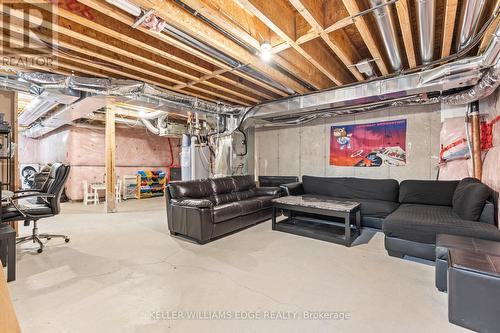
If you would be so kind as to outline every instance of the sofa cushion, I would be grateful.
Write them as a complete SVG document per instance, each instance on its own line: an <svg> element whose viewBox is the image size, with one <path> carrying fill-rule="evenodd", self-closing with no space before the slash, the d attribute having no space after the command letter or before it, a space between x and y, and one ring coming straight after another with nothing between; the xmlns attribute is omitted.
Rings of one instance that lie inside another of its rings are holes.
<svg viewBox="0 0 500 333"><path fill-rule="evenodd" d="M329 196L343 198L380 200L398 202L398 197L399 185L397 181L392 179L373 179L355 178L343 177L339 178L335 177L324 177L302 176L304 194L312 194Z"/></svg>
<svg viewBox="0 0 500 333"><path fill-rule="evenodd" d="M226 203L233 202L238 200L236 193L234 192L236 188L232 178L230 177L224 177L220 178L212 178L212 187L214 200L217 205L221 205Z"/></svg>
<svg viewBox="0 0 500 333"><path fill-rule="evenodd" d="M458 183L458 181L440 181L418 180L406 180L401 182L399 193L399 202L406 204L421 204L447 206L452 206L452 201L454 193Z"/></svg>
<svg viewBox="0 0 500 333"><path fill-rule="evenodd" d="M241 210L241 214L244 215L252 213L257 211L261 209L262 207L261 201L253 198L245 200L243 200L238 202L239 207L240 205Z"/></svg>
<svg viewBox="0 0 500 333"><path fill-rule="evenodd" d="M240 200L245 200L253 197L256 195L254 189L250 189L250 190L236 192L237 199Z"/></svg>
<svg viewBox="0 0 500 333"><path fill-rule="evenodd" d="M399 204L395 202L379 200L361 199L352 199L336 197L324 196L306 194L302 196L308 199L312 197L321 200L330 200L349 201L353 201L361 203L360 210L362 216L378 217L383 218L389 215L399 207Z"/></svg>
<svg viewBox="0 0 500 333"><path fill-rule="evenodd" d="M382 231L388 236L422 243L435 244L437 234L448 234L500 241L500 231L496 226L482 222L465 220L458 217L453 213L452 207L412 204L403 204L384 220Z"/></svg>
<svg viewBox="0 0 500 333"><path fill-rule="evenodd" d="M232 203L221 204L223 205L218 205L213 208L213 219L214 223L219 223L236 217L242 214L242 209L238 202L230 202Z"/></svg>
<svg viewBox="0 0 500 333"><path fill-rule="evenodd" d="M272 206L272 202L273 198L272 196L257 196L252 198L254 200L259 200L261 204L261 207L262 209L269 208Z"/></svg>
<svg viewBox="0 0 500 333"><path fill-rule="evenodd" d="M256 187L256 182L255 184L254 176L250 175L240 175L236 176L232 176L231 178L233 179L235 186L235 190L239 192L240 191L247 191Z"/></svg>
<svg viewBox="0 0 500 333"><path fill-rule="evenodd" d="M475 178L466 178L461 180L457 187L453 196L453 212L459 217L463 219L477 221L480 217L486 202L491 195L490 189Z"/></svg>
<svg viewBox="0 0 500 333"><path fill-rule="evenodd" d="M180 181L175 181L168 184L169 193L173 199L177 199L190 198L195 199L211 197L213 193L212 186L212 179L200 179L202 180Z"/></svg>

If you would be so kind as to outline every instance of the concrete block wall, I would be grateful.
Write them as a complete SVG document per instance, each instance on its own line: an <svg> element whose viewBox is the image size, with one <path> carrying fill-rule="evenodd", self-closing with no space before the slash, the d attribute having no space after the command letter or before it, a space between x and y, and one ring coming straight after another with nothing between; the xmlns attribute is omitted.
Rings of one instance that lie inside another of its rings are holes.
<svg viewBox="0 0 500 333"><path fill-rule="evenodd" d="M440 104L421 106L393 107L373 112L316 120L315 122L299 126L274 129L257 128L255 138L255 175L309 175L341 177L343 176L373 178L393 178L398 180L411 179L436 179L439 159L441 122L440 115ZM406 166L392 167L387 166L375 167L342 167L329 165L330 137L330 129L332 125L357 124L385 121L398 119L407 119L407 162Z"/></svg>

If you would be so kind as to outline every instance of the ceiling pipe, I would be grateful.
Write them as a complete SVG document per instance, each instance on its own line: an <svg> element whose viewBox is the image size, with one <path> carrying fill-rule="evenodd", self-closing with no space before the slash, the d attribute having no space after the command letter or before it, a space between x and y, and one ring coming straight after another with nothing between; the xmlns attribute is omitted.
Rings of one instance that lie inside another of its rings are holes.
<svg viewBox="0 0 500 333"><path fill-rule="evenodd" d="M479 25L482 14L486 6L487 0L464 0L462 7L461 13L461 17L459 21L456 46L457 44L457 50L461 50L468 45L476 34L479 28Z"/></svg>
<svg viewBox="0 0 500 333"><path fill-rule="evenodd" d="M370 0L372 7L379 7L376 9L374 9L374 15L376 20L386 52L389 61L392 69L397 72L401 70L402 64L400 53L399 45L398 45L394 22L389 10L388 6L380 6L386 2L385 0Z"/></svg>
<svg viewBox="0 0 500 333"><path fill-rule="evenodd" d="M432 62L433 58L434 44L436 8L435 0L416 0L417 16L417 21L419 36L419 43L421 59L423 64L427 64Z"/></svg>

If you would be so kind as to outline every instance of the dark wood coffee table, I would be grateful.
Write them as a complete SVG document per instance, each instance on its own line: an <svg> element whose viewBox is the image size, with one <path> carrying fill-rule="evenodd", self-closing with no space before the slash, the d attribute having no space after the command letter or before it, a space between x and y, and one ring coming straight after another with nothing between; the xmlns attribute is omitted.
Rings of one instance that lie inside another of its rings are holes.
<svg viewBox="0 0 500 333"><path fill-rule="evenodd" d="M336 243L340 243L349 247L354 239L361 234L360 215L360 203L352 201L343 201L304 196L287 196L273 199L272 220L272 229L280 231ZM276 220L277 211L281 209L289 212L289 217L278 222ZM300 212L314 214L314 217L294 214L296 212ZM329 216L338 219L328 219Z"/></svg>

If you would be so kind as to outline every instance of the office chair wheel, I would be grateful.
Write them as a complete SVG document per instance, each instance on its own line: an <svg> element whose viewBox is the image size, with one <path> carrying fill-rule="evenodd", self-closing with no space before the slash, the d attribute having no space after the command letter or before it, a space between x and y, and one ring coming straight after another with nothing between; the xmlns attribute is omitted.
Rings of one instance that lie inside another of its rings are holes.
<svg viewBox="0 0 500 333"><path fill-rule="evenodd" d="M43 248L42 250L41 248L37 250L37 254L38 252L39 254L43 252Z"/></svg>
<svg viewBox="0 0 500 333"><path fill-rule="evenodd" d="M70 238L65 238L65 242L68 243L70 242Z"/></svg>

